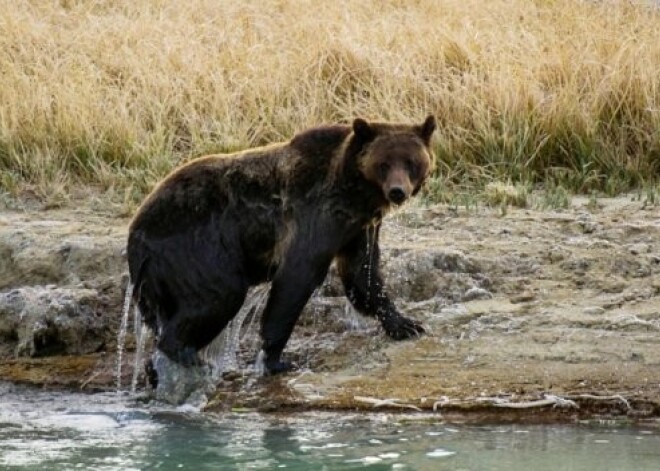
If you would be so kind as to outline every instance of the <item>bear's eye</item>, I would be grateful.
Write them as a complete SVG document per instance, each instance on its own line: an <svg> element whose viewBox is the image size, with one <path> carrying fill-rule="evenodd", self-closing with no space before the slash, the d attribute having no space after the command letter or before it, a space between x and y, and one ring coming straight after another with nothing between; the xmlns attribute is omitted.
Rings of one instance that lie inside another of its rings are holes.
<svg viewBox="0 0 660 471"><path fill-rule="evenodd" d="M385 179L387 176L389 169L389 164L383 162L379 164L378 168L378 172L379 176L381 179Z"/></svg>
<svg viewBox="0 0 660 471"><path fill-rule="evenodd" d="M414 178L416 175L418 169L414 162L410 159L406 159L405 162L405 166L407 171L410 176Z"/></svg>

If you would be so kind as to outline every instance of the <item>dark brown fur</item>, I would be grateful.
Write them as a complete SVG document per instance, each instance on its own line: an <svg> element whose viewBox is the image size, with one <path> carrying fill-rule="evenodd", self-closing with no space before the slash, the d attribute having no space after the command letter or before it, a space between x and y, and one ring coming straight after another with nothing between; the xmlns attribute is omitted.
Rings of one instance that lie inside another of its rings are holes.
<svg viewBox="0 0 660 471"><path fill-rule="evenodd" d="M292 366L279 360L300 313L315 288L322 282L331 263L335 259L348 297L358 311L378 317L390 338L403 339L423 333L422 326L402 316L386 295L379 269L378 229L381 218L388 209L416 194L433 166L429 142L436 123L431 116L421 125L396 125L355 120L352 127L338 125L315 128L296 135L291 141L232 155L201 157L175 170L158 185L141 206L130 226L128 242L129 270L135 286L134 296L147 322L157 333L159 349L172 359L187 365L198 361L196 353L218 335L241 307L249 286L269 281L273 282L262 320L261 331L268 372L287 371Z"/></svg>

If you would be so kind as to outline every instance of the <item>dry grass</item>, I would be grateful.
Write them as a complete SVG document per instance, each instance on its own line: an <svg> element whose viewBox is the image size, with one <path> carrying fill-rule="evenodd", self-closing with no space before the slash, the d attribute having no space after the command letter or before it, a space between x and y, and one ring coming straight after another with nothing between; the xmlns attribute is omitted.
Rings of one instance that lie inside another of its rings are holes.
<svg viewBox="0 0 660 471"><path fill-rule="evenodd" d="M442 124L436 144L442 176L457 180L531 182L551 180L578 191L604 190L613 193L643 184L660 173L660 9L637 2L558 0L490 0L404 1L356 0L337 2L282 0L243 2L210 0L0 0L0 186L13 193L29 186L42 195L66 191L80 184L126 192L127 198L138 198L174 165L191 155L230 150L285 139L297 130L323 122L348 121L355 115L390 120L421 120L429 111L437 114Z"/></svg>
<svg viewBox="0 0 660 471"><path fill-rule="evenodd" d="M528 205L528 201L529 189L523 185L517 185L508 184L498 181L492 181L485 186L484 191L484 196L486 203L492 206L512 206L524 208Z"/></svg>

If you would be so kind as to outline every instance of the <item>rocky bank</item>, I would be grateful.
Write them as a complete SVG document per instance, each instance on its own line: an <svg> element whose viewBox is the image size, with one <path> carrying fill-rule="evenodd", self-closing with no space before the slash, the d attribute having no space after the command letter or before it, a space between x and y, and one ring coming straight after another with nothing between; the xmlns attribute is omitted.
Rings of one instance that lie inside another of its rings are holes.
<svg viewBox="0 0 660 471"><path fill-rule="evenodd" d="M218 380L218 391L207 406L209 410L252 408L264 410L326 409L431 410L449 420L544 421L616 416L640 419L660 417L660 208L624 197L594 201L576 198L569 209L558 211L483 207L469 210L444 205L406 208L388 217L383 228L383 268L390 292L403 311L424 323L429 333L416 341L394 342L386 338L374 321L360 317L348 306L333 271L307 307L289 345L288 355L303 368L298 372L275 378L258 378L249 368L259 344L254 332L258 322L248 319L243 327L237 367ZM0 380L91 391L115 388L116 342L127 276L124 247L128 220L86 208L39 211L0 211ZM124 357L124 386L131 382L134 341L129 333Z"/></svg>

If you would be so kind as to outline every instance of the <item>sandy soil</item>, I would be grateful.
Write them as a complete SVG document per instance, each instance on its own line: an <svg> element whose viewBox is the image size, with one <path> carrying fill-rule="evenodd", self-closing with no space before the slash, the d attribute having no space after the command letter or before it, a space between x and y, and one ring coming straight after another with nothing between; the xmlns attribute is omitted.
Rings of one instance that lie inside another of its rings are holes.
<svg viewBox="0 0 660 471"><path fill-rule="evenodd" d="M270 410L300 409L433 410L450 420L562 421L614 415L635 418L660 417L660 206L648 207L630 197L599 200L597 208L584 199L574 199L571 209L559 211L478 208L470 211L443 206L408 208L387 219L383 232L384 268L391 291L403 311L423 322L429 333L415 341L395 342L388 340L373 322L364 322L349 314L332 278L325 284L309 307L290 344L290 353L303 367L302 371L279 377L258 379L246 374L227 374L207 409L214 410L242 407ZM127 220L82 209L50 211L7 212L0 213L0 291L30 284L84 285L104 289L113 298L109 337L116 334L121 296L123 244ZM110 339L103 351L71 357L16 358L5 348L0 366L0 379L91 389L112 385L115 347ZM51 254L60 253L62 244L69 246L65 264ZM36 260L37 271L23 259ZM71 253L79 255L79 262L71 262ZM254 351L244 351L244 357L253 357Z"/></svg>

